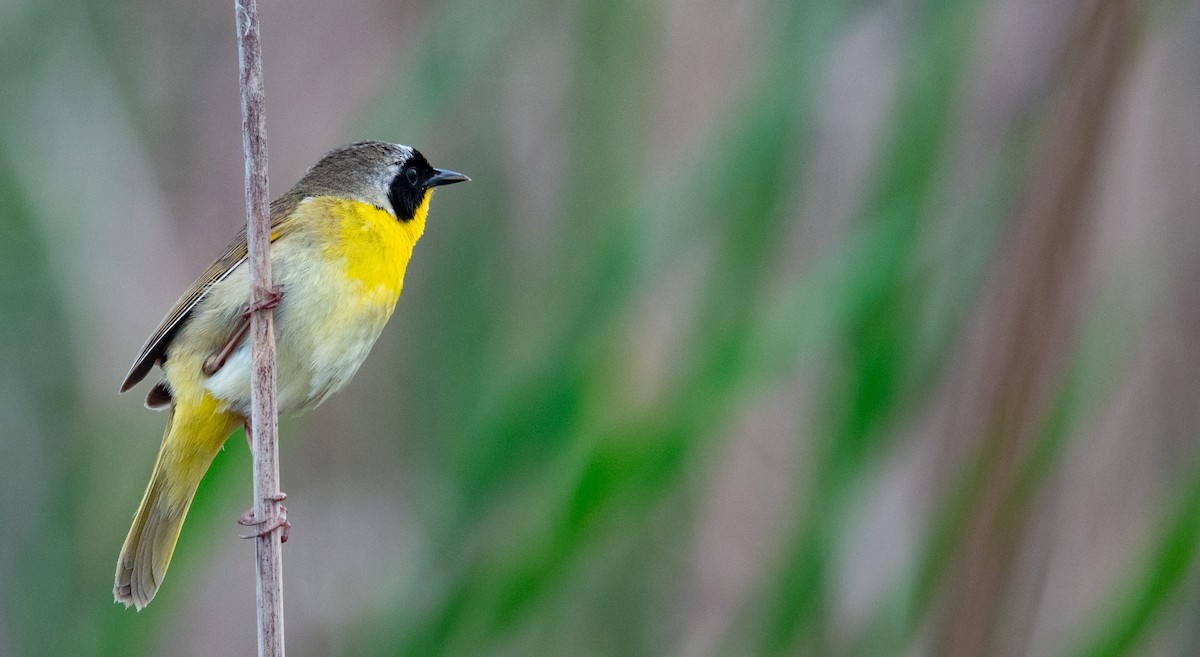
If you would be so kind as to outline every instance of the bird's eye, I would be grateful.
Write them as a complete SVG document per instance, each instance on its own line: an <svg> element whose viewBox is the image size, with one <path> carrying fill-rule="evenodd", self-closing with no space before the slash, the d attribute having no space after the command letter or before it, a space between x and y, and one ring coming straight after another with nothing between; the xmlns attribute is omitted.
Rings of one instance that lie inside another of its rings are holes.
<svg viewBox="0 0 1200 657"><path fill-rule="evenodd" d="M406 179L409 184L415 187L417 184L418 178L418 174L415 168L411 168L406 169L405 174Z"/></svg>

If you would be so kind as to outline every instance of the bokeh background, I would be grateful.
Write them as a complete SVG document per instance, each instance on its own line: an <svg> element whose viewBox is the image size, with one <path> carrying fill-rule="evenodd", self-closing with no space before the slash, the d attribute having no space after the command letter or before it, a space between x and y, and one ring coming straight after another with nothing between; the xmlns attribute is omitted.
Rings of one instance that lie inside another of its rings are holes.
<svg viewBox="0 0 1200 657"><path fill-rule="evenodd" d="M291 655L847 656L1200 655L1200 222L1200 3L1190 0L880 0L575 0L344 2L262 0L271 187L279 195L327 149L363 137L408 143L474 181L439 192L396 315L355 382L320 409L282 423L282 480L294 527L284 555L287 647ZM254 652L253 548L233 521L250 503L249 453L235 434L201 486L163 590L141 614L111 602L113 563L150 472L166 417L115 391L147 333L244 221L233 3L131 0L3 0L0 19L0 655L240 655Z"/></svg>

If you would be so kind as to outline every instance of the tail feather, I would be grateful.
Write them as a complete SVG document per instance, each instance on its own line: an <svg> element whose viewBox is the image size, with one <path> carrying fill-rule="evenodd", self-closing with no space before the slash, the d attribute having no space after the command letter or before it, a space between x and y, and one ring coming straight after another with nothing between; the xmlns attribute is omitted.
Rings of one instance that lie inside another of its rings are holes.
<svg viewBox="0 0 1200 657"><path fill-rule="evenodd" d="M118 559L114 589L115 601L141 609L153 599L164 577L197 486L226 438L242 419L234 414L218 411L216 401L206 394L201 404L194 407L172 407L154 470Z"/></svg>

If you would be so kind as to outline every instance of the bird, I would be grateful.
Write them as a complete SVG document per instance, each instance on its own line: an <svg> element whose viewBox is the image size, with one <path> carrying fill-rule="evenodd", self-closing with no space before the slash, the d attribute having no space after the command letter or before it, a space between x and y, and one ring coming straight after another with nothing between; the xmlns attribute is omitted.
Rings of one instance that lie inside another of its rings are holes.
<svg viewBox="0 0 1200 657"><path fill-rule="evenodd" d="M470 180L464 174L432 167L422 154L410 146L365 140L337 148L320 158L291 189L270 204L270 253L274 287L264 299L252 301L245 228L226 251L187 289L145 343L119 389L125 393L145 378L157 364L163 378L148 391L145 406L168 411L165 431L153 471L118 558L114 588L115 601L141 610L154 598L164 578L198 484L227 438L251 415L251 352L246 336L251 311L272 306L276 343L277 405L281 413L311 409L348 383L368 354L397 305L412 250L424 232L431 198L436 187Z"/></svg>

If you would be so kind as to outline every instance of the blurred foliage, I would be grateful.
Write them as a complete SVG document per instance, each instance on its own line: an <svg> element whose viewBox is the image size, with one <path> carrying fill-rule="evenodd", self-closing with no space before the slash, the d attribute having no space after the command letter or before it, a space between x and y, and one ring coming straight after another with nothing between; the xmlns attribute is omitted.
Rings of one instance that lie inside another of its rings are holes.
<svg viewBox="0 0 1200 657"><path fill-rule="evenodd" d="M264 0L268 109L304 127L270 124L272 144L303 142L275 171L296 171L336 143L367 137L415 143L436 163L469 173L473 183L441 192L388 334L352 388L320 410L284 424L284 482L298 527L285 554L288 648L293 655L885 655L937 653L937 635L956 619L945 600L991 460L976 436L953 435L943 420L999 248L1031 182L1027 176L1059 84L1064 43L1055 30L1089 11L1090 3L978 3L766 2L729 5L626 0L492 4L453 1L353 8L358 24ZM248 643L252 627L249 552L234 541L231 520L249 497L249 457L235 435L202 484L161 596L141 615L110 604L108 579L154 453L157 417L95 384L120 381L120 349L132 355L159 312L157 287L199 271L171 258L233 233L240 196L236 123L219 137L204 131L237 111L231 8L126 2L9 3L0 14L0 275L0 446L0 588L0 654L208 654ZM1021 556L993 630L997 654L1193 654L1199 637L1186 627L1200 600L1195 562L1200 534L1195 415L1150 425L1112 410L1122 398L1194 400L1198 382L1165 358L1149 375L1134 376L1167 300L1139 298L1146 277L1192 290L1199 272L1180 256L1153 275L1106 253L1097 237L1079 293L1078 329L1045 387L1047 403L1004 503ZM1076 506L1100 456L1121 463L1130 441L1144 441L1161 459L1114 475L1113 487L1142 490L1145 509ZM1194 54L1197 4L1154 4L1141 41ZM1025 69L993 85L987 56L1030 45L1014 35L1023 9L1054 23ZM1061 555L1115 522L1123 539L1063 565ZM1174 195L1183 216L1196 215L1186 181L1145 193ZM1064 610L1049 583L1069 583L1083 569L1087 582ZM306 51L328 57L328 69L304 69ZM194 217L225 212L229 223L200 226ZM80 133L95 141L63 152L63 143ZM136 189L111 189L126 171ZM274 173L275 194L292 181Z"/></svg>

